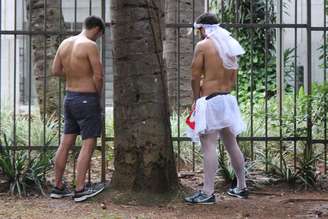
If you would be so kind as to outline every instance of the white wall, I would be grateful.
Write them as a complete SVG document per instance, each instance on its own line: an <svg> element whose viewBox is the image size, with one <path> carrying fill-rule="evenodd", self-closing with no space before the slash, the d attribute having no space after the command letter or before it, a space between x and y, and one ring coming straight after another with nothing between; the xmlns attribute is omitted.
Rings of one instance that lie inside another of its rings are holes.
<svg viewBox="0 0 328 219"><path fill-rule="evenodd" d="M16 102L17 110L19 107L19 84L20 64L18 56L19 56L19 48L22 42L18 37L16 43L16 52L17 56L16 63L15 62L14 54L15 50L15 42L14 35L1 35L1 63L0 67L1 77L1 103L2 107L8 107L12 108L14 103L14 93L16 92ZM9 0L1 0L1 30L15 30L14 23L15 5L15 1ZM23 0L17 0L17 15L22 14ZM17 30L22 29L22 20L18 17L16 26ZM14 89L15 73L16 75L16 91ZM14 71L16 66L16 72Z"/></svg>
<svg viewBox="0 0 328 219"><path fill-rule="evenodd" d="M316 31L312 31L312 39L311 43L312 49L311 53L312 57L312 80L316 82L323 82L323 69L321 69L319 65L323 62L319 60L319 53L318 49L323 43L323 32ZM307 50L307 33L306 29L297 29L297 54L298 60L297 64L304 66L304 82L306 85L307 73L307 69L308 65L307 60L309 54ZM323 8L324 4L324 0L312 0L311 3L312 22L312 26L324 26L324 12ZM297 24L307 24L307 11L306 0L298 0L297 17ZM295 44L294 29L286 28L283 33L283 45L284 49L289 48L294 48ZM283 23L291 24L295 23L295 0L291 0L288 4L288 15L283 13Z"/></svg>
<svg viewBox="0 0 328 219"><path fill-rule="evenodd" d="M76 21L80 23L82 23L87 16L89 16L89 12L90 0L78 0L77 3L76 8L77 6L76 15ZM71 22L73 23L75 19L75 9L74 11L75 5L75 0L64 0L62 1L63 13L65 22ZM101 0L92 0L91 7L92 5L91 15L94 15L101 16ZM110 0L105 0L105 18L106 22L110 22Z"/></svg>
<svg viewBox="0 0 328 219"><path fill-rule="evenodd" d="M23 37L17 37L16 44L16 64L14 57L14 35L1 35L1 60L0 64L1 80L1 105L12 108L14 101L14 66L16 66L16 102L17 110L23 106L19 106L20 100L20 75L25 63L21 63L19 57L19 48L26 49L24 46ZM1 0L1 10L0 14L1 18L1 29L14 31L15 13L15 0ZM74 23L74 14L75 0L62 0L64 21ZM82 23L89 14L89 6L90 0L77 0L77 23ZM23 30L23 21L26 20L26 0L17 0L17 21L16 30ZM94 15L101 16L101 0L91 0L92 6L91 14ZM105 0L105 18L106 22L110 22L110 0Z"/></svg>

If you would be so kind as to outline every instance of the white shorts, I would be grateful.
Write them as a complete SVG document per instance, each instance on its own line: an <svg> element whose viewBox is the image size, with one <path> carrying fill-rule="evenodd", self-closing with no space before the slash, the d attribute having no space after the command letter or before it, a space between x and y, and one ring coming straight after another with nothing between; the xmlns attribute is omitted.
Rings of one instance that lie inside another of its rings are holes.
<svg viewBox="0 0 328 219"><path fill-rule="evenodd" d="M211 133L216 132L218 133L218 138L220 138L218 130L225 128L230 128L231 132L236 136L245 130L245 125L242 120L236 97L229 94L224 95L218 95L210 99L206 100L206 97L199 98L196 102L195 112L194 113L195 129L188 128L187 132L187 136L192 139L193 142L199 142L199 136L202 135Z"/></svg>

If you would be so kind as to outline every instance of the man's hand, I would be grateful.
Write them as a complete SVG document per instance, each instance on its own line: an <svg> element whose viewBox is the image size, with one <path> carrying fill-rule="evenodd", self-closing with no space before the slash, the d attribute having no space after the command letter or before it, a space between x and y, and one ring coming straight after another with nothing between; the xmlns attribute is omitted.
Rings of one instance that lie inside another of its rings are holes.
<svg viewBox="0 0 328 219"><path fill-rule="evenodd" d="M192 104L191 110L193 111L191 112L195 111L196 106L196 102L195 100Z"/></svg>
<svg viewBox="0 0 328 219"><path fill-rule="evenodd" d="M89 62L90 62L93 73L93 78L96 88L98 95L100 96L102 95L103 83L104 82L103 79L104 78L103 71L103 67L101 61L99 52L95 43L89 47L88 54Z"/></svg>
<svg viewBox="0 0 328 219"><path fill-rule="evenodd" d="M100 95L99 98L99 104L102 116L106 115L105 114L105 101L103 101L103 99Z"/></svg>
<svg viewBox="0 0 328 219"><path fill-rule="evenodd" d="M193 56L192 66L192 70L191 85L193 93L193 97L195 101L197 99L200 97L201 93L201 83L202 75L204 68L204 54L202 46L202 44L198 43L195 48L194 57Z"/></svg>
<svg viewBox="0 0 328 219"><path fill-rule="evenodd" d="M55 56L52 66L52 72L53 76L64 76L63 69L62 60L61 62L60 52L62 45L63 44L61 44L58 49Z"/></svg>

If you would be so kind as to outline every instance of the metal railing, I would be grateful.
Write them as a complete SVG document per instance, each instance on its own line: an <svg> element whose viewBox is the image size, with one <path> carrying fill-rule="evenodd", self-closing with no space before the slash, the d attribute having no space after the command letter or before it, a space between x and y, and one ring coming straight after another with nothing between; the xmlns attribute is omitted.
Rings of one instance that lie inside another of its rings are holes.
<svg viewBox="0 0 328 219"><path fill-rule="evenodd" d="M268 31L272 29L279 30L277 38L280 42L278 54L280 66L278 66L278 80L277 89L279 121L279 136L270 136L268 131L270 128L268 121L269 112L268 99L265 97L268 91L268 77L265 78L264 106L265 120L263 125L265 130L264 136L254 136L254 92L253 88L256 81L254 77L254 70L253 63L250 63L250 136L237 137L239 142L250 142L251 151L250 155L250 159L256 159L254 150L256 141L264 144L266 157L268 154L268 146L270 142L277 142L279 145L280 161L280 166L282 163L285 142L293 142L294 162L294 166L296 169L297 142L307 142L307 147L312 148L314 144L323 144L325 171L327 170L327 113L325 113L323 134L324 138L318 139L314 139L312 135L312 130L313 126L311 117L312 111L311 102L309 102L307 109L307 119L306 124L307 132L307 136L298 136L296 131L297 129L297 123L296 119L297 113L296 107L297 103L297 80L294 80L294 98L293 113L294 119L293 126L294 128L292 136L285 136L282 129L283 121L283 74L282 70L283 56L282 46L283 40L283 30L288 29L294 29L294 47L295 51L294 62L294 77L298 77L297 65L298 59L297 55L298 51L298 47L297 43L299 30L306 30L307 40L307 61L306 88L307 94L311 95L313 74L312 69L312 33L319 31L324 33L324 48L326 47L326 38L327 28L326 24L327 4L324 0L324 26L313 26L311 22L312 14L311 1L307 1L306 7L307 23L297 23L298 17L299 0L294 2L295 12L295 23L283 23L283 1L274 1L280 3L278 8L280 19L280 23L269 23L268 18L268 7L269 1L265 0L265 21L261 23L238 23L238 12L235 22L225 21L222 13L221 22L223 27L235 30L251 31L251 47L253 50L255 42L253 40L254 35L258 29L265 30L265 37L266 41L265 48L267 52L265 54L265 71L268 72ZM18 73L14 64L14 84L13 91L14 95L13 112L12 116L13 122L13 141L12 150L27 150L30 152L33 150L56 150L58 145L32 145L31 138L32 120L32 73L33 69L32 62L32 36L44 36L43 40L44 50L44 75L47 75L46 68L47 63L52 60L47 60L47 51L46 44L47 36L59 36L61 40L68 36L78 34L77 23L77 0L74 1L74 31L70 31L62 28L63 24L60 24L60 29L56 31L47 31L47 17L45 12L43 30L37 31L31 29L31 10L27 21L29 30L19 30L16 28L17 24L17 0L15 0L14 30L6 30L2 28L2 16L0 16L0 38L4 36L14 36L14 50L13 59L16 64L17 36L24 36L28 37L29 94L28 103L28 141L27 146L17 144L16 133L17 124L16 93L17 89L16 84ZM192 19L188 24L180 22L180 0L178 0L177 17L178 22L173 24L166 24L166 28L175 28L177 32L177 84L180 89L181 68L180 63L180 51L181 47L180 30L184 28L193 28L193 23L197 15L195 13L195 0L190 1L193 7ZM173 141L177 145L176 152L180 158L182 143L188 143L192 149L192 169L195 170L195 144L191 143L189 139L184 136L181 129L184 118L178 115L177 122L177 136L173 136ZM101 141L101 145L97 145L97 150L101 151L102 162L101 163L101 179L105 182L106 174L106 143L114 141L113 136L109 136L105 129L105 120L103 120L103 131ZM101 14L99 14L105 21L106 7L109 7L109 1L101 0ZM327 52L325 48L323 66L324 82L327 82ZM106 44L104 35L101 46L102 60L104 65L107 61L105 58ZM3 115L2 111L3 109L2 102L4 98L0 89L0 134L3 128L1 123ZM182 115L182 109L180 105L180 95L181 89L177 90L177 114ZM47 119L45 113L43 115L43 141L46 142L46 123ZM62 115L62 105L63 97L59 94L58 101L58 114ZM92 1L89 0L89 15L92 11ZM4 72L0 72L0 83L3 84L3 76ZM58 124L58 133L62 132L61 121ZM47 11L47 0L44 0L44 11ZM64 86L60 82L58 88L61 92ZM196 41L194 34L192 37L193 45L195 45ZM239 90L237 85L236 91L237 99L239 96ZM43 77L45 87L47 83L47 77ZM2 41L0 41L0 51L3 51ZM3 10L2 0L0 3L0 11ZM4 55L0 52L0 59L1 61ZM178 169L180 169L180 162L177 161ZM224 5L221 0L221 12ZM58 143L62 135L58 134ZM249 55L254 56L252 49ZM60 0L60 8L62 8L62 0ZM44 92L44 100L46 99L46 92ZM62 10L60 10L60 17L62 17ZM44 101L44 108L46 108L46 102ZM207 6L209 6L209 1L207 0ZM89 181L91 174L89 171ZM241 1L236 0L237 4ZM74 150L79 149L76 146ZM26 1L31 3L31 0ZM105 103L105 96L103 100Z"/></svg>

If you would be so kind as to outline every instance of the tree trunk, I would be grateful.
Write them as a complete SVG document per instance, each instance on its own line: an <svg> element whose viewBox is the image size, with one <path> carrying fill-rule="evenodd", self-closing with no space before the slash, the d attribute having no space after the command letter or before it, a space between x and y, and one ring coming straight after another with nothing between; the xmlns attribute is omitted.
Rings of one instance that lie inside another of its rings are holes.
<svg viewBox="0 0 328 219"><path fill-rule="evenodd" d="M128 190L153 192L153 193L170 191L177 187L177 177L171 137L166 80L166 75L162 55L162 36L164 20L163 8L164 0L113 0L111 6L113 25L112 31L113 49L114 87L114 110L115 146L115 170L112 181L113 188Z"/></svg>
<svg viewBox="0 0 328 219"><path fill-rule="evenodd" d="M59 87L60 80L56 77L51 76L51 65L61 40L59 35L53 34L46 37L43 35L32 35L32 70L34 75L39 106L41 116L44 112L48 117L57 112L58 106L58 97L60 92ZM60 22L62 25L62 30L65 31L63 18L61 15L60 0L47 0L46 21L46 31L60 31ZM27 0L27 14L29 15L31 9L31 31L44 31L45 1L43 0Z"/></svg>
<svg viewBox="0 0 328 219"><path fill-rule="evenodd" d="M190 28L181 28L180 33L178 38L178 27L170 27L165 29L164 53L164 57L167 69L169 102L170 102L170 111L177 111L178 107L178 99L180 99L180 106L182 110L190 106L192 102L192 92L190 83L191 77L191 64L193 53L193 34L190 34ZM178 16L178 1L174 0L167 0L165 7L165 24L193 24L193 1L194 3L194 14L195 18L204 12L204 1L188 0L180 0L180 13ZM178 61L180 66L180 86L178 82ZM180 57L178 54L178 46L180 43ZM195 36L194 41L199 40ZM180 95L177 94L180 87Z"/></svg>

